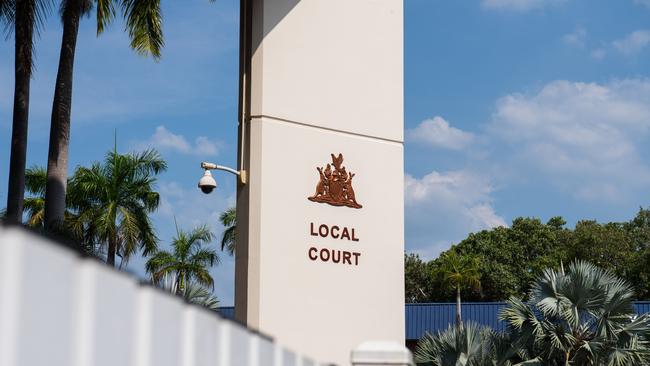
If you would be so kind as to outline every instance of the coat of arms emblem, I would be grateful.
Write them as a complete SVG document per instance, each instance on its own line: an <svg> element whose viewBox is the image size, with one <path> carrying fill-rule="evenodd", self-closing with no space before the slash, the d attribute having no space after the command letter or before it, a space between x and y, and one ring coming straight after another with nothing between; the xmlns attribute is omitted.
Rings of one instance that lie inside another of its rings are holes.
<svg viewBox="0 0 650 366"><path fill-rule="evenodd" d="M355 174L347 171L343 164L343 156L339 153L338 157L331 153L332 164L327 164L326 167L318 167L316 168L321 178L317 184L315 194L308 198L310 201L329 204L335 206L345 206L358 209L363 207L356 200L355 193L352 184L352 180Z"/></svg>

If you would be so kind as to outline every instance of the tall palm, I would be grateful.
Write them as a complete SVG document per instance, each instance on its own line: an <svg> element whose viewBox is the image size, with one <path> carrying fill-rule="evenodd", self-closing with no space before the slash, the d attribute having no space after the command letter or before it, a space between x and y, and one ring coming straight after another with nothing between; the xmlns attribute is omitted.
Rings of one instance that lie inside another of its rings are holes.
<svg viewBox="0 0 650 366"><path fill-rule="evenodd" d="M172 242L172 252L161 250L154 252L148 260L146 264L146 270L151 276L154 283L158 284L165 276L174 275L176 279L175 287L179 293L183 293L187 285L191 283L197 283L204 286L213 286L214 282L212 277L209 272L210 267L219 262L219 258L215 250L203 248L213 240L214 236L207 226L203 225L188 232L177 229L177 233Z"/></svg>
<svg viewBox="0 0 650 366"><path fill-rule="evenodd" d="M225 211L220 214L219 219L221 223L225 228L222 236L221 245L221 250L227 249L228 253L232 256L234 254L236 243L236 208L232 207Z"/></svg>
<svg viewBox="0 0 650 366"><path fill-rule="evenodd" d="M476 289L480 289L480 283L479 262L477 257L469 256L462 256L453 251L449 251L441 256L441 265L437 270L437 274L442 277L443 283L451 287L456 293L456 328L462 328L461 300L461 291L468 288Z"/></svg>
<svg viewBox="0 0 650 366"><path fill-rule="evenodd" d="M148 150L141 153L121 154L114 150L107 154L103 163L96 162L89 168L81 167L76 170L71 183L78 186L77 192L83 192L86 198L78 209L80 221L92 225L91 232L101 246L107 247L107 264L114 267L116 255L121 257L121 265L127 262L132 254L140 249L145 256L157 250L157 239L149 215L159 206L159 195L154 189L157 175L167 169L166 163L155 150Z"/></svg>
<svg viewBox="0 0 650 366"><path fill-rule="evenodd" d="M12 131L9 176L8 183L6 220L13 222L18 222L22 221L25 177L29 109L30 84L33 67L34 33L38 31L51 6L51 0L0 0L0 19L9 30L13 24L15 40L15 80Z"/></svg>
<svg viewBox="0 0 650 366"><path fill-rule="evenodd" d="M634 294L632 288L629 284L605 270L583 261L576 261L569 266L568 271L547 269L535 283L531 291L529 303L525 303L516 298L509 299L507 306L500 315L514 333L516 341L512 346L530 357L539 360L541 364L568 365L647 365L650 360L650 317L646 314L637 318L632 305Z"/></svg>
<svg viewBox="0 0 650 366"><path fill-rule="evenodd" d="M126 21L126 26L131 42L130 46L140 54L151 54L158 60L163 45L162 24L162 15L160 7L160 0L61 0L61 13L63 24L62 42L53 103L48 158L48 173L45 207L45 223L47 227L55 226L64 219L71 112L72 106L73 68L80 18L89 14L95 5L96 9L97 35L101 34L114 18L118 7Z"/></svg>

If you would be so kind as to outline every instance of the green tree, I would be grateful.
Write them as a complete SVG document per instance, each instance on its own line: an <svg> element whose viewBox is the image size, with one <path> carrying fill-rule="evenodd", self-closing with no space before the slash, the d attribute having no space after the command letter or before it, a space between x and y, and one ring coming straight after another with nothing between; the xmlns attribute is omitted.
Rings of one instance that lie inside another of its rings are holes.
<svg viewBox="0 0 650 366"><path fill-rule="evenodd" d="M585 220L577 223L568 246L568 260L579 259L588 261L598 266L609 270L622 277L627 277L631 268L629 264L636 249L633 241L626 230L624 224L614 222L602 224L592 220Z"/></svg>
<svg viewBox="0 0 650 366"><path fill-rule="evenodd" d="M76 170L72 182L86 197L79 209L79 222L88 223L87 232L97 240L102 247L107 247L107 264L114 267L116 254L121 257L121 265L127 262L132 254L140 249L145 256L157 250L157 240L149 215L159 206L159 195L154 189L157 175L167 169L166 163L155 150L148 150L141 153L121 154L114 150L107 154L103 163L95 162L90 168L80 167Z"/></svg>
<svg viewBox="0 0 650 366"><path fill-rule="evenodd" d="M24 198L24 209L27 216L26 225L35 228L42 229L44 222L45 190L47 179L46 169L39 166L33 166L26 169L25 176L25 186L26 190L30 195ZM74 208L76 203L66 202L66 211L65 213L66 221L69 221L75 215ZM80 197L84 195L75 193L70 197Z"/></svg>
<svg viewBox="0 0 650 366"><path fill-rule="evenodd" d="M479 262L477 257L471 256L462 256L452 250L441 256L441 265L436 273L442 278L443 282L454 290L456 295L456 328L462 328L461 300L461 291L466 288L480 289L480 285Z"/></svg>
<svg viewBox="0 0 650 366"><path fill-rule="evenodd" d="M177 233L172 242L172 252L161 250L155 251L148 260L146 264L146 269L155 284L160 284L161 280L166 276L173 275L175 279L175 287L178 293L182 294L189 283L197 283L203 286L213 286L214 282L212 277L209 272L210 267L219 262L219 258L215 250L203 248L213 240L214 236L208 227L205 225L195 228L189 232L177 229Z"/></svg>
<svg viewBox="0 0 650 366"><path fill-rule="evenodd" d="M87 195L79 190L78 186L69 182L70 193L67 197L65 217L65 224L58 228L57 234L76 242L79 244L81 249L90 255L99 256L96 240L91 231L92 225L80 219L79 208L85 205ZM29 196L25 197L24 204L24 208L27 215L25 224L30 227L40 230L44 230L44 211L46 178L46 170L42 167L34 166L26 169L25 180L25 186Z"/></svg>
<svg viewBox="0 0 650 366"><path fill-rule="evenodd" d="M8 221L17 223L22 221L25 184L25 177L30 91L30 84L33 68L34 36L38 31L50 9L51 5L51 0L0 0L0 19L9 31L13 27L15 40L14 97L10 161L7 196L7 207L5 215Z"/></svg>
<svg viewBox="0 0 650 366"><path fill-rule="evenodd" d="M527 293L531 283L541 272L545 268L558 265L565 257L566 247L564 243L567 239L568 231L563 228L563 220L558 217L551 219L547 225L536 218L515 218L510 228L500 227L471 234L452 249L462 254L478 256L481 262L480 273L482 289L482 297L473 300L501 301L513 296Z"/></svg>
<svg viewBox="0 0 650 366"><path fill-rule="evenodd" d="M222 236L221 243L221 250L226 249L231 256L233 255L235 250L236 244L236 208L232 207L221 213L219 217L219 222L223 225L225 229Z"/></svg>
<svg viewBox="0 0 650 366"><path fill-rule="evenodd" d="M584 261L574 261L566 272L562 267L558 270L548 269L544 271L542 276L533 284L528 303L516 298L511 298L499 317L506 322L513 333L513 348L530 360L535 360L545 365L645 365L650 359L650 349L648 345L650 330L650 316L646 315L636 317L632 304L634 294L632 288L628 283L611 272Z"/></svg>
<svg viewBox="0 0 650 366"><path fill-rule="evenodd" d="M45 224L48 228L56 225L64 220L65 203L68 162L68 153L72 104L73 70L79 23L82 16L90 14L94 4L96 9L97 35L101 34L114 18L117 7L125 19L125 26L131 40L131 48L142 54L151 54L158 60L163 45L162 16L159 0L61 0L61 14L63 25L62 41L53 102L48 158L48 173L45 207Z"/></svg>
<svg viewBox="0 0 650 366"><path fill-rule="evenodd" d="M419 256L413 253L407 254L405 252L404 257L405 292L405 302L410 303L425 302L431 297L427 290L432 281L431 273L427 267L427 263L421 260Z"/></svg>

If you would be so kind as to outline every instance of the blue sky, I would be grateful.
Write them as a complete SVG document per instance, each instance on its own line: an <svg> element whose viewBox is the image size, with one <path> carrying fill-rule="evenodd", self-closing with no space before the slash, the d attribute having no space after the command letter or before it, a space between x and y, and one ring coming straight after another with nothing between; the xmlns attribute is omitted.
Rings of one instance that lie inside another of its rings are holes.
<svg viewBox="0 0 650 366"><path fill-rule="evenodd" d="M405 92L406 248L430 259L473 231L509 223L517 216L565 217L570 225L583 218L611 221L630 219L640 206L650 206L650 24L650 0L472 0L462 1L406 0L405 5ZM173 217L185 228L208 222L219 235L222 229L216 222L219 213L234 203L234 178L219 174L220 189L206 197L195 188L201 159L235 166L236 149L238 0L218 0L214 5L202 0L180 2L164 1L166 47L159 63L131 52L119 21L97 39L92 19L83 19L80 31L75 68L71 154L71 169L100 159L111 146L116 131L120 152L151 146L158 148L169 163L169 169L158 182L163 201L153 218L164 247L174 234ZM28 165L46 165L51 104L61 36L60 20L51 16L37 44L36 71L32 83L29 138ZM1 41L0 55L0 202L6 202L13 81L13 39ZM214 268L215 292L225 305L233 302L233 260L224 254L221 265ZM143 260L135 257L129 264L129 270L143 276Z"/></svg>

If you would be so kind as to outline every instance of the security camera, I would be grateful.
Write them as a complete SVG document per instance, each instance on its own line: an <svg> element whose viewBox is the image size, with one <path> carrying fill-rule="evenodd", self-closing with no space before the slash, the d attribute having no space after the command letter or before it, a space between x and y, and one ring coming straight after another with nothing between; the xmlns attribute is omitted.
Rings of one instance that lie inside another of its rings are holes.
<svg viewBox="0 0 650 366"><path fill-rule="evenodd" d="M203 193L208 194L212 192L217 186L216 180L213 178L209 170L205 170L204 174L199 181L198 186L201 190Z"/></svg>

